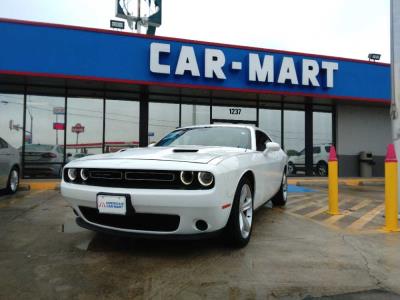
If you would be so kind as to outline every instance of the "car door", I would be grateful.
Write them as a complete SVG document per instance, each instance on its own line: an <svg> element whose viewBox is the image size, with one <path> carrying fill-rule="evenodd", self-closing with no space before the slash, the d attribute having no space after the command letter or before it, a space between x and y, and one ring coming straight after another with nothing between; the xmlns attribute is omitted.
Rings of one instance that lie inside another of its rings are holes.
<svg viewBox="0 0 400 300"><path fill-rule="evenodd" d="M258 153L256 158L258 158L256 170L256 182L257 190L261 189L263 193L262 197L258 198L261 203L255 203L256 206L267 201L276 193L279 188L281 181L282 174L281 169L281 157L279 151L274 151L266 152L266 143L272 140L263 132L259 130L256 130L256 149Z"/></svg>
<svg viewBox="0 0 400 300"><path fill-rule="evenodd" d="M9 150L8 145L1 137L0 140L0 188L5 188L8 180L9 168L10 153Z"/></svg>

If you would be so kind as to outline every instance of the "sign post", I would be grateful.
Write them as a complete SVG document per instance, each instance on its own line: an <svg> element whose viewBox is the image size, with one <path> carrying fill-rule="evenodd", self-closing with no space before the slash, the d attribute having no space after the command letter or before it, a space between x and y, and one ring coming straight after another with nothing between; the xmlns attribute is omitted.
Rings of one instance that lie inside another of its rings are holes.
<svg viewBox="0 0 400 300"><path fill-rule="evenodd" d="M397 157L400 157L400 118L399 114L400 102L400 1L396 0L391 0L391 111L390 111L392 122L392 133L393 141L397 155ZM399 185L399 179L397 179L397 185ZM400 199L397 200L400 202Z"/></svg>
<svg viewBox="0 0 400 300"><path fill-rule="evenodd" d="M71 129L73 133L76 133L76 146L78 145L79 139L79 134L84 132L85 128L84 126L83 126L79 123L75 124L77 125L72 126L72 128ZM76 152L77 154L78 150L76 147Z"/></svg>

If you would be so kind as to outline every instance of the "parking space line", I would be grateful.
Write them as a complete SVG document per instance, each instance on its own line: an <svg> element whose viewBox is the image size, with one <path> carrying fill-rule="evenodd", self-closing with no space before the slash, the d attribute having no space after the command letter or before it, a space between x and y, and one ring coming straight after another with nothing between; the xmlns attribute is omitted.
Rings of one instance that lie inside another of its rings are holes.
<svg viewBox="0 0 400 300"><path fill-rule="evenodd" d="M343 211L342 214L338 215L332 216L328 219L324 221L325 224L330 225L334 224L335 223L346 216L352 214L353 212L358 210L368 205L371 201L369 200L364 200L359 203L353 206L348 209Z"/></svg>
<svg viewBox="0 0 400 300"><path fill-rule="evenodd" d="M381 204L379 205L362 216L356 221L351 224L351 225L347 227L347 229L352 230L360 230L377 215L382 212L384 208L384 204Z"/></svg>
<svg viewBox="0 0 400 300"><path fill-rule="evenodd" d="M309 213L304 215L304 217L311 218L319 214L326 212L328 209L328 207L326 206L323 207Z"/></svg>

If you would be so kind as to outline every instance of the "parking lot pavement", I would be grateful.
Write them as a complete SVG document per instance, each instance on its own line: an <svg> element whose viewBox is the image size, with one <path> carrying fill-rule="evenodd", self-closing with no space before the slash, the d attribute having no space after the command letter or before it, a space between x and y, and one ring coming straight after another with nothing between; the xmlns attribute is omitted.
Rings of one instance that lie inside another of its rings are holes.
<svg viewBox="0 0 400 300"><path fill-rule="evenodd" d="M362 234L358 232L324 225L315 219L317 210L295 209L308 201L299 193L290 194L288 209L262 207L256 214L252 240L246 248L238 250L230 249L219 239L196 241L169 241L132 239L100 235L81 229L74 225L72 212L57 191L35 191L20 193L12 197L0 197L0 299L238 299L300 299L333 295L333 299L347 299L342 294L362 291L367 296L382 295L386 291L400 294L400 235L372 231ZM383 191L349 191L349 204L358 194L369 203L363 206L368 208ZM323 203L324 192L305 193L309 203ZM397 294L385 294L393 299L398 298ZM373 218L362 229L374 222Z"/></svg>
<svg viewBox="0 0 400 300"><path fill-rule="evenodd" d="M291 200L285 210L287 213L309 219L322 225L347 232L363 233L380 232L384 225L384 186L352 186L341 186L340 190L339 201L340 214L335 216L330 215L326 213L328 209L328 195L326 189L315 189L313 193L292 193Z"/></svg>

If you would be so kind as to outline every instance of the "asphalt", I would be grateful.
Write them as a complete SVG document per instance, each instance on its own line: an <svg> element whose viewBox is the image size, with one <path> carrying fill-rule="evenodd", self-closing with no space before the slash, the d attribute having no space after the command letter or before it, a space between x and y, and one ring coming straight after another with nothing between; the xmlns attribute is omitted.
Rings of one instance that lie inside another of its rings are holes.
<svg viewBox="0 0 400 300"><path fill-rule="evenodd" d="M39 190L35 191L23 191L14 196L1 196L0 201L0 299L306 299L399 299L400 289L400 235L396 233L370 232L352 232L340 227L332 228L292 211L294 203L302 197L303 193L290 193L288 209L281 209L265 206L256 213L252 240L246 248L238 250L227 247L221 238L198 241L172 241L133 239L101 235L80 228L75 225L73 213L56 190ZM369 192L360 193L358 189L342 188L340 192L356 198ZM309 194L316 199L323 199L324 190ZM376 187L375 195L383 194L383 188Z"/></svg>

